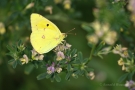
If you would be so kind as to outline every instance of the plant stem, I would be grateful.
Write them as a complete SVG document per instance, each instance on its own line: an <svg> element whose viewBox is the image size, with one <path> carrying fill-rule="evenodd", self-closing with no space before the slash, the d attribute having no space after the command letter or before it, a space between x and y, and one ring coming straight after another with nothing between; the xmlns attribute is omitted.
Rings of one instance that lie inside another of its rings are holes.
<svg viewBox="0 0 135 90"><path fill-rule="evenodd" d="M91 49L89 60L85 63L88 64L89 62L92 58L93 53L96 46L97 45L93 45L92 50Z"/></svg>

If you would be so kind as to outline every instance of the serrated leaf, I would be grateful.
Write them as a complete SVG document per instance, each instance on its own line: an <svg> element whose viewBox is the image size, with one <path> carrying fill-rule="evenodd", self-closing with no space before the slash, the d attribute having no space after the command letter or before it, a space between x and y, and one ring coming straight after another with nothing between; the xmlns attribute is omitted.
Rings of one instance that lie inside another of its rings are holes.
<svg viewBox="0 0 135 90"><path fill-rule="evenodd" d="M62 81L61 80L61 79L57 73L55 76L55 80L58 82Z"/></svg>
<svg viewBox="0 0 135 90"><path fill-rule="evenodd" d="M16 60L12 59L8 61L8 64L12 63Z"/></svg>
<svg viewBox="0 0 135 90"><path fill-rule="evenodd" d="M69 80L72 72L68 72L65 77L66 80Z"/></svg>
<svg viewBox="0 0 135 90"><path fill-rule="evenodd" d="M46 73L43 73L37 76L37 80L40 80L45 78L46 77Z"/></svg>
<svg viewBox="0 0 135 90"><path fill-rule="evenodd" d="M121 82L125 80L129 74L130 73L127 73L123 75L118 79L118 82Z"/></svg>
<svg viewBox="0 0 135 90"><path fill-rule="evenodd" d="M17 63L17 61L14 61L12 65L14 69L15 67L16 69Z"/></svg>

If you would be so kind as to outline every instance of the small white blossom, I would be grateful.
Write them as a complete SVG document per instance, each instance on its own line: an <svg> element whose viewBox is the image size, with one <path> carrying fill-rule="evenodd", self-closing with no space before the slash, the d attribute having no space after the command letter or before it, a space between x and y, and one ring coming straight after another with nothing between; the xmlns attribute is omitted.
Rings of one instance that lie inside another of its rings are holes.
<svg viewBox="0 0 135 90"><path fill-rule="evenodd" d="M60 67L56 68L56 70L59 74L62 70L62 68L58 68Z"/></svg>
<svg viewBox="0 0 135 90"><path fill-rule="evenodd" d="M38 58L39 60L43 60L44 56L45 55L39 55Z"/></svg>
<svg viewBox="0 0 135 90"><path fill-rule="evenodd" d="M28 63L28 58L26 54L24 54L22 59L21 57L20 60L22 63L23 64L27 63L26 64Z"/></svg>

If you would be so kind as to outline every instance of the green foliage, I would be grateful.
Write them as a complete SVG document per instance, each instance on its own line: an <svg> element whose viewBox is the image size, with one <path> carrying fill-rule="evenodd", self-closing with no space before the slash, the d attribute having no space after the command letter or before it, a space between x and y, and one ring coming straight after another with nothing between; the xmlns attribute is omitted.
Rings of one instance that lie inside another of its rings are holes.
<svg viewBox="0 0 135 90"><path fill-rule="evenodd" d="M33 89L37 90L45 88L52 90L57 90L57 88L53 88L53 84L49 83L48 79L54 82L54 86L57 85L59 90L60 88L67 90L72 89L81 90L85 90L89 89L98 90L99 88L103 90L125 90L125 87L121 87L109 86L111 87L104 86L100 87L99 83L103 83L108 84L111 82L116 83L118 78L120 83L124 83L128 80L134 80L134 74L135 70L134 59L135 59L134 55L135 33L134 24L135 20L133 19L134 13L133 11L129 9L130 2L131 0L81 0L62 0L58 3L54 2L58 0L22 0L24 1L15 0L11 1L7 0L1 0L0 7L0 44L0 65L1 69L0 80L0 90L8 90L10 86L15 90L26 90ZM56 24L60 28L61 32L66 32L72 28L76 28L75 32L78 34L74 36L67 35L69 36L65 40L71 44L73 48L63 51L65 58L59 61L57 59L58 57L57 52L52 51L43 55L43 61L40 54L33 55L31 49L32 51L32 46L30 43L29 37L31 32L30 17L31 13L38 13L44 16ZM96 75L97 76L95 81L88 81L89 79L93 79ZM89 48L86 46L86 38L87 36L88 44ZM41 80L41 81L37 81L32 78L37 76L37 80ZM70 81L69 83L64 81L63 78ZM61 84L58 84L53 81L62 82ZM84 76L88 78L86 81L82 76ZM117 47L116 44L122 45L121 47ZM6 82L9 87L8 87L3 84ZM116 65L116 60L118 60L118 65ZM96 73L94 76L93 74L94 70ZM14 69L10 68L11 64ZM30 75L26 77L24 74ZM40 82L41 87L38 86ZM120 68L118 67L122 67L122 71ZM55 71L52 71L54 67ZM117 54L116 56L112 53ZM125 74L122 73L123 70ZM49 7L49 10L46 9ZM120 57L120 60L117 58ZM8 63L9 65L5 65ZM24 71L20 69L24 69ZM15 86L18 85L18 87Z"/></svg>

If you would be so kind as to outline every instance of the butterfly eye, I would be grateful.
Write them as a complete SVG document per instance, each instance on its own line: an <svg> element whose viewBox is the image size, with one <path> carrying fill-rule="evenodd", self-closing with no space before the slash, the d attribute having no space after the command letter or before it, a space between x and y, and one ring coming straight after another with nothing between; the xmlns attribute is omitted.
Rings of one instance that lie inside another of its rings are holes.
<svg viewBox="0 0 135 90"><path fill-rule="evenodd" d="M50 24L47 24L47 28L49 25Z"/></svg>

